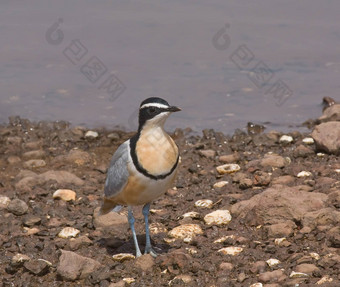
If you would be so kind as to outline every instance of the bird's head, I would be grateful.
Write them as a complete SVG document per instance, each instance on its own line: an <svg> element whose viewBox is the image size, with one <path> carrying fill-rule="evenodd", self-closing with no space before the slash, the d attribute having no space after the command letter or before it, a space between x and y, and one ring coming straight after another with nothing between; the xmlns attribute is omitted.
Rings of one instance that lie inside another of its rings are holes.
<svg viewBox="0 0 340 287"><path fill-rule="evenodd" d="M148 98L141 103L139 111L139 132L145 127L163 127L164 124L169 115L174 112L180 111L181 109L175 106L170 106L166 100L156 97Z"/></svg>

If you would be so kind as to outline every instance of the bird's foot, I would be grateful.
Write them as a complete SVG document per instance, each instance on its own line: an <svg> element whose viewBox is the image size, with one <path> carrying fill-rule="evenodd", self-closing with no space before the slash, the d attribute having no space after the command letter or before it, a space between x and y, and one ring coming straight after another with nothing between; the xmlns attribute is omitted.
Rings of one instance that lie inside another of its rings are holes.
<svg viewBox="0 0 340 287"><path fill-rule="evenodd" d="M155 258L159 255L158 254L151 246L150 248L146 248L145 251L144 255L145 254L149 254L153 257Z"/></svg>

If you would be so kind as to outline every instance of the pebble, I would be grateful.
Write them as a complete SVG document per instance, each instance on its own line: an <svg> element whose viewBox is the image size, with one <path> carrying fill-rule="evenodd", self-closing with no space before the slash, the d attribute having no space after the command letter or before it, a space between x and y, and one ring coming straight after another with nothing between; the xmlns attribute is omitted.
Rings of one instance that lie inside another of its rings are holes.
<svg viewBox="0 0 340 287"><path fill-rule="evenodd" d="M241 247L237 247L229 246L231 247L227 247L219 249L218 252L219 252L225 255L230 255L234 256L240 254L243 250L243 248Z"/></svg>
<svg viewBox="0 0 340 287"><path fill-rule="evenodd" d="M19 199L12 199L14 200L10 201L9 205L7 206L7 210L12 213L19 216L22 215L26 214L28 210L28 205L23 201Z"/></svg>
<svg viewBox="0 0 340 287"><path fill-rule="evenodd" d="M37 168L46 166L46 162L44 160L40 159L31 159L33 160L29 160L25 162L24 162L23 166L26 168Z"/></svg>
<svg viewBox="0 0 340 287"><path fill-rule="evenodd" d="M303 263L296 266L296 272L298 272L311 275L312 273L313 275L313 272L319 271L319 268L313 264Z"/></svg>
<svg viewBox="0 0 340 287"><path fill-rule="evenodd" d="M278 259L271 258L267 260L266 262L270 268L271 267L272 267L281 263Z"/></svg>
<svg viewBox="0 0 340 287"><path fill-rule="evenodd" d="M229 239L235 239L235 235L227 235L229 236L224 236L220 238L218 238L218 239L213 242L215 243L222 243Z"/></svg>
<svg viewBox="0 0 340 287"><path fill-rule="evenodd" d="M226 181L218 181L220 182L216 182L213 186L213 188L221 188L228 184L230 182Z"/></svg>
<svg viewBox="0 0 340 287"><path fill-rule="evenodd" d="M280 143L289 143L293 142L293 137L288 135L282 135L279 140Z"/></svg>
<svg viewBox="0 0 340 287"><path fill-rule="evenodd" d="M231 220L232 218L230 213L229 210L216 210L206 215L204 218L205 223L209 225L223 225L228 224Z"/></svg>
<svg viewBox="0 0 340 287"><path fill-rule="evenodd" d="M311 252L310 255L313 259L318 260L320 259L320 255L319 254L315 252Z"/></svg>
<svg viewBox="0 0 340 287"><path fill-rule="evenodd" d="M188 212L182 215L183 218L189 218L196 219L200 218L200 214L198 212L192 211L190 212Z"/></svg>
<svg viewBox="0 0 340 287"><path fill-rule="evenodd" d="M32 215L28 215L23 221L23 225L29 227L36 225L39 225L41 222L41 218L38 216Z"/></svg>
<svg viewBox="0 0 340 287"><path fill-rule="evenodd" d="M131 284L135 282L136 280L133 278L127 277L129 278L123 278L123 281L129 284Z"/></svg>
<svg viewBox="0 0 340 287"><path fill-rule="evenodd" d="M251 284L250 287L263 287L263 284L258 282L258 283Z"/></svg>
<svg viewBox="0 0 340 287"><path fill-rule="evenodd" d="M303 139L302 142L308 145L314 144L314 139L310 137L307 137Z"/></svg>
<svg viewBox="0 0 340 287"><path fill-rule="evenodd" d="M175 278L168 282L168 285L171 286L173 285L178 286L178 284L184 283L185 285L188 284L193 281L193 279L190 275L182 274L181 275L177 275Z"/></svg>
<svg viewBox="0 0 340 287"><path fill-rule="evenodd" d="M308 277L309 275L305 273L292 271L289 276L291 278L301 278Z"/></svg>
<svg viewBox="0 0 340 287"><path fill-rule="evenodd" d="M28 256L24 254L18 253L14 255L11 260L11 265L15 267L17 267L21 266L27 261L31 260L32 259Z"/></svg>
<svg viewBox="0 0 340 287"><path fill-rule="evenodd" d="M302 171L298 173L297 176L299 178L312 176L312 173L308 171Z"/></svg>
<svg viewBox="0 0 340 287"><path fill-rule="evenodd" d="M282 168L287 164L287 161L281 156L277 155L273 155L267 154L261 161L261 166L265 167Z"/></svg>
<svg viewBox="0 0 340 287"><path fill-rule="evenodd" d="M99 136L98 132L94 131L87 131L85 135L85 138L97 138Z"/></svg>
<svg viewBox="0 0 340 287"><path fill-rule="evenodd" d="M286 277L283 270L273 270L275 271L270 271L259 274L258 279L263 282L265 283L270 282L279 282L283 281Z"/></svg>
<svg viewBox="0 0 340 287"><path fill-rule="evenodd" d="M120 254L116 254L112 256L112 258L115 262L116 261L122 262L128 260L135 259L135 256L133 254L127 253L118 253Z"/></svg>
<svg viewBox="0 0 340 287"><path fill-rule="evenodd" d="M240 166L237 164L225 164L223 165L217 166L216 169L218 173L222 175L225 174L230 174L236 172L240 170Z"/></svg>
<svg viewBox="0 0 340 287"><path fill-rule="evenodd" d="M60 199L66 201L71 201L71 200L75 201L76 199L76 192L72 190L68 189L57 189L53 194L53 198L56 199Z"/></svg>
<svg viewBox="0 0 340 287"><path fill-rule="evenodd" d="M152 222L149 226L150 232L153 234L166 233L168 231L166 227L161 223L157 222L153 223Z"/></svg>
<svg viewBox="0 0 340 287"><path fill-rule="evenodd" d="M7 208L11 201L9 197L5 196L0 196L0 209L4 209Z"/></svg>
<svg viewBox="0 0 340 287"><path fill-rule="evenodd" d="M197 207L206 208L212 208L213 206L213 201L208 199L201 199L203 200L198 200L195 202L195 206Z"/></svg>
<svg viewBox="0 0 340 287"><path fill-rule="evenodd" d="M26 261L24 264L25 269L31 273L38 276L42 276L49 272L49 264L47 264L47 262L43 260L39 260L33 259L34 260Z"/></svg>
<svg viewBox="0 0 340 287"><path fill-rule="evenodd" d="M195 236L199 234L203 234L203 231L201 227L197 224L184 224L179 226L178 226L171 230L168 234L170 237L184 240L189 241L187 240L191 241Z"/></svg>
<svg viewBox="0 0 340 287"><path fill-rule="evenodd" d="M234 267L232 263L228 262L223 262L219 265L219 269L222 270L227 270L229 271L233 269Z"/></svg>
<svg viewBox="0 0 340 287"><path fill-rule="evenodd" d="M219 157L219 161L223 163L229 163L238 162L240 159L240 155L237 153L233 153L235 154L226 155L222 155Z"/></svg>
<svg viewBox="0 0 340 287"><path fill-rule="evenodd" d="M26 236L28 236L36 234L41 231L40 230L40 229L36 227L31 228L25 227L24 226L24 231Z"/></svg>
<svg viewBox="0 0 340 287"><path fill-rule="evenodd" d="M329 283L333 281L333 280L329 275L325 275L325 276L320 279L320 280L315 283L318 285L322 285L320 284Z"/></svg>
<svg viewBox="0 0 340 287"><path fill-rule="evenodd" d="M72 227L66 227L64 228L59 232L58 237L63 238L76 237L80 232L79 230Z"/></svg>
<svg viewBox="0 0 340 287"><path fill-rule="evenodd" d="M10 156L7 158L7 162L11 165L21 162L21 161L20 157L16 156Z"/></svg>
<svg viewBox="0 0 340 287"><path fill-rule="evenodd" d="M286 243L287 239L284 237L280 238L276 238L274 241L275 245L282 246L285 241Z"/></svg>
<svg viewBox="0 0 340 287"><path fill-rule="evenodd" d="M207 150L201 150L200 149L199 154L204 157L213 159L216 155L216 151L214 150L209 149Z"/></svg>
<svg viewBox="0 0 340 287"><path fill-rule="evenodd" d="M45 157L46 154L45 151L41 150L32 150L34 151L30 151L26 152L22 155L25 160L32 159L37 159Z"/></svg>

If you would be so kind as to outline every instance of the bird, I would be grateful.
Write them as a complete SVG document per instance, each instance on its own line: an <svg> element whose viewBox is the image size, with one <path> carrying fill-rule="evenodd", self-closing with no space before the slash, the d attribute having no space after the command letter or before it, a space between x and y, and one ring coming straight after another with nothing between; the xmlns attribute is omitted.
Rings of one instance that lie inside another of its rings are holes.
<svg viewBox="0 0 340 287"><path fill-rule="evenodd" d="M105 184L103 201L100 210L101 215L109 213L111 211L117 211L123 205L128 207L128 222L131 230L137 258L142 255L138 243L134 224L135 220L132 208L134 206L143 205L142 212L144 217L146 242L145 247L145 254L150 254L155 258L157 253L151 245L149 226L148 220L151 202L164 194L167 190L173 186L176 176L180 160L179 149L177 145L164 129L164 125L169 115L182 110L178 107L169 105L167 101L158 97L150 97L141 102L139 109L138 130L132 137L120 145L113 155L108 168Z"/></svg>

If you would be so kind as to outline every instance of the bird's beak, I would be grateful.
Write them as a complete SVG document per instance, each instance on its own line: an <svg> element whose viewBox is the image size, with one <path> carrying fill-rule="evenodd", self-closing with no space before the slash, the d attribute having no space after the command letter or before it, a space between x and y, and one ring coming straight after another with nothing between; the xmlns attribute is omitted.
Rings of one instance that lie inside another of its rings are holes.
<svg viewBox="0 0 340 287"><path fill-rule="evenodd" d="M167 109L169 112L177 112L182 110L180 108L175 106L172 106Z"/></svg>

